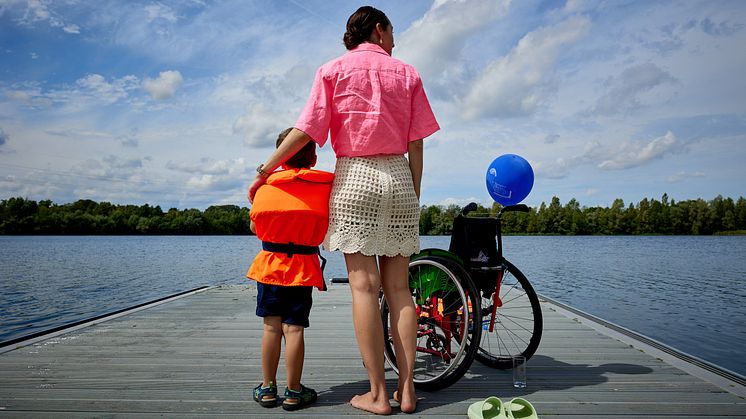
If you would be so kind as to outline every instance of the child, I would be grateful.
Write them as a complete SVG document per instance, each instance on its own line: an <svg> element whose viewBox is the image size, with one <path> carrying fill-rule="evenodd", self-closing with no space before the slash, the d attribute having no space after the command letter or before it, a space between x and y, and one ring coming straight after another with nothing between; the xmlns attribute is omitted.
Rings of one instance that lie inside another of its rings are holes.
<svg viewBox="0 0 746 419"><path fill-rule="evenodd" d="M250 228L262 242L262 250L255 258L247 274L248 278L257 281L258 292L256 314L264 319L264 331L262 341L262 362L263 382L254 389L254 400L264 407L274 407L277 403L276 374L280 356L282 338L285 338L285 355L287 382L282 405L285 410L296 410L314 402L317 396L315 391L302 385L301 378L304 359L304 328L309 327L309 315L312 304L311 288L326 289L319 260L318 246L322 242L328 227L329 208L328 203L334 174L310 169L316 162L315 142L310 141L283 165L284 170L269 174L265 183L256 192L250 214L251 221ZM292 128L288 128L279 135L276 144L278 148Z"/></svg>

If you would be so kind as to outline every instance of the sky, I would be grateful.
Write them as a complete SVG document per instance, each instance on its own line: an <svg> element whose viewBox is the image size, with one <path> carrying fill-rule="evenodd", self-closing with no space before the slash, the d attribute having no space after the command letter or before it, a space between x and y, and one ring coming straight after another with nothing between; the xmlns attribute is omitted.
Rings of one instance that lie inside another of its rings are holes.
<svg viewBox="0 0 746 419"><path fill-rule="evenodd" d="M507 153L523 156L536 174L533 189L524 202L535 207L557 195L562 204L574 198L583 206L608 206L619 197L627 204L668 195L674 201L746 196L746 2L717 0L630 1L448 0L372 1L365 3L337 0L190 0L170 1L0 0L0 199L20 197L66 203L81 199L182 209L226 205L249 206L245 193L258 165L271 154L278 133L295 122L306 101L317 67L346 52L341 40L347 18L361 5L369 4L384 10L394 25L394 57L416 66L441 129L426 140L421 205L492 204L484 177L492 160ZM318 169L333 171L335 158L328 142L319 152Z"/></svg>

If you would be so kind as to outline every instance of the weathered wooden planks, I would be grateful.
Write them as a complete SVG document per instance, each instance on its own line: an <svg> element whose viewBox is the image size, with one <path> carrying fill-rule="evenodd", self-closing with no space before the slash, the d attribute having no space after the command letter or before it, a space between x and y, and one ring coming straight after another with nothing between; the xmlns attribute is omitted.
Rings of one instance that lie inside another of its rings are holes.
<svg viewBox="0 0 746 419"><path fill-rule="evenodd" d="M251 389L261 380L260 358L261 322L254 315L254 286L218 287L42 341L0 355L0 416L17 417L256 417L279 416L329 418L366 415L346 403L355 394L367 390L367 378L359 358L351 324L349 291L346 286L334 285L327 294L316 293L307 343L304 383L320 391L319 403L291 415L280 409L263 409L251 400ZM497 371L475 363L464 378L446 390L430 393L422 392L417 417L465 417L468 404L494 394L504 400L523 396L533 402L542 418L567 418L746 417L746 400L585 325L548 303L544 306L545 330L542 345L528 365L528 388L520 390L512 388L510 371ZM388 371L389 387L394 390L396 376ZM278 379L285 374L281 363Z"/></svg>

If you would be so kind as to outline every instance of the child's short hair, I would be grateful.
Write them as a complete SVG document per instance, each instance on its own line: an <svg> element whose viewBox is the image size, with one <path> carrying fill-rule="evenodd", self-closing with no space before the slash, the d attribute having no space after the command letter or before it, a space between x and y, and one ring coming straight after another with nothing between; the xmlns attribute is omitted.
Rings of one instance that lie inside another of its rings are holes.
<svg viewBox="0 0 746 419"><path fill-rule="evenodd" d="M284 164L287 168L309 168L315 163L316 153L315 149L316 145L314 141L311 140L294 155L289 158ZM276 145L279 149L280 145L293 128L290 127L281 132L277 138Z"/></svg>

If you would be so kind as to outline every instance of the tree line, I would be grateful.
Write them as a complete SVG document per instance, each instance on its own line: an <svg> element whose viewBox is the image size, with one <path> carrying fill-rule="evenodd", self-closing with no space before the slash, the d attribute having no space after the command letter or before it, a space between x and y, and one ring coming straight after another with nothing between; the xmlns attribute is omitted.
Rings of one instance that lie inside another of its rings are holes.
<svg viewBox="0 0 746 419"><path fill-rule="evenodd" d="M508 234L569 235L684 235L746 234L746 199L739 197L736 201L719 195L711 201L700 199L675 202L664 194L660 200L646 198L636 204L625 205L622 199L616 199L610 207L582 207L575 198L562 205L558 197L553 197L548 205L544 202L537 208L529 208L528 213L509 212L502 215L502 231ZM450 235L452 227L452 220L462 210L457 204L446 207L439 206L423 207L420 222L420 233L424 235ZM490 209L480 205L476 212L494 216L502 206L496 203Z"/></svg>
<svg viewBox="0 0 746 419"><path fill-rule="evenodd" d="M0 201L0 234L91 235L224 235L249 234L249 209L231 205L212 206L203 211L196 209L187 209L181 210L174 208L164 211L158 206L115 205L108 202L99 203L86 199L67 204L58 205L49 200L35 201L17 197Z"/></svg>
<svg viewBox="0 0 746 419"><path fill-rule="evenodd" d="M574 198L562 205L558 197L553 197L549 204L543 203L538 208L530 208L528 213L510 212L503 215L503 232L511 234L564 235L706 235L731 233L746 234L746 199L740 197L736 200L719 196L709 201L701 199L676 202L664 194L660 200L646 198L636 204L625 205L622 199L616 199L610 207L584 207ZM64 234L97 235L249 235L249 208L232 205L211 206L205 210L171 208L164 212L160 206L140 205L120 205L83 199L69 204L56 204L49 200L35 201L18 196L0 201L0 235L60 235ZM420 235L447 235L451 233L453 219L463 208L457 205L421 206ZM501 207L496 203L489 208L479 205L477 213L495 215Z"/></svg>

